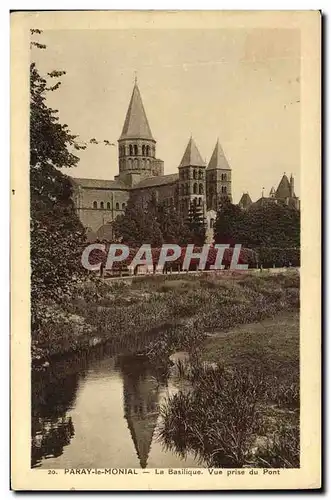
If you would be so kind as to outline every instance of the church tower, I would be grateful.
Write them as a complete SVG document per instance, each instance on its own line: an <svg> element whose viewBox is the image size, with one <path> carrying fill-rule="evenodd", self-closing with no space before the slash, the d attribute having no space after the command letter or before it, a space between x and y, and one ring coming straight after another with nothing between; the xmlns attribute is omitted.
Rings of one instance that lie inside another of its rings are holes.
<svg viewBox="0 0 331 500"><path fill-rule="evenodd" d="M217 212L220 203L224 198L228 198L232 203L231 174L231 169L218 139L217 141L214 150L207 168L206 175L207 201L207 210L214 210Z"/></svg>
<svg viewBox="0 0 331 500"><path fill-rule="evenodd" d="M118 141L119 167L119 174L118 178L128 184L132 185L147 177L155 175L163 175L163 161L155 159L155 152L156 142L152 135L138 86L136 79L121 135Z"/></svg>
<svg viewBox="0 0 331 500"><path fill-rule="evenodd" d="M206 169L206 165L202 158L198 149L192 137L191 137L189 141L180 164L179 167L179 191L178 193L179 209L183 216L186 217L189 211L191 204L194 204L201 209L202 213L205 214L206 210L205 197Z"/></svg>

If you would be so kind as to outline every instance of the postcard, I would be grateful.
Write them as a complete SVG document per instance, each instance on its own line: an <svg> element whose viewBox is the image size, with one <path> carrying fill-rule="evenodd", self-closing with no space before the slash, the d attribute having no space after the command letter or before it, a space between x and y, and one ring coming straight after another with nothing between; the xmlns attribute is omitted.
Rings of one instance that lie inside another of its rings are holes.
<svg viewBox="0 0 331 500"><path fill-rule="evenodd" d="M321 15L318 11L28 11L11 13L11 487L15 490L128 490L292 490L321 489Z"/></svg>

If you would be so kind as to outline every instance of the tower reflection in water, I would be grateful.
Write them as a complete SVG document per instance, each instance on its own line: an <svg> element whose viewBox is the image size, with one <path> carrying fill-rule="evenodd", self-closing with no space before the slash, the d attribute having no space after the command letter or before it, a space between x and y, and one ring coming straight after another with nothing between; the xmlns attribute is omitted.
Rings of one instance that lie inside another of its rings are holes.
<svg viewBox="0 0 331 500"><path fill-rule="evenodd" d="M126 466L127 461L131 466L146 468L154 452L154 463L156 459L155 453L164 455L156 442L152 445L159 414L159 403L163 399L167 382L167 376L163 375L147 362L143 356L116 356L104 348L100 349L59 364L55 364L47 373L33 377L32 390L31 463L32 467L46 467L48 463L57 468L86 464L97 467L118 466ZM114 430L116 437L114 447L120 447L120 453L112 454L110 447L111 441L111 433L107 433L107 440L102 439L100 431L100 422L105 411L105 424ZM122 400L123 406L116 411L112 411L111 406ZM93 397L94 386L101 392ZM96 464L94 457L101 461ZM89 411L92 404L94 411Z"/></svg>
<svg viewBox="0 0 331 500"><path fill-rule="evenodd" d="M159 401L163 384L155 370L141 357L124 357L119 360L119 365L122 373L123 381L123 391L124 413L141 468L146 468L148 464L148 459L159 414Z"/></svg>

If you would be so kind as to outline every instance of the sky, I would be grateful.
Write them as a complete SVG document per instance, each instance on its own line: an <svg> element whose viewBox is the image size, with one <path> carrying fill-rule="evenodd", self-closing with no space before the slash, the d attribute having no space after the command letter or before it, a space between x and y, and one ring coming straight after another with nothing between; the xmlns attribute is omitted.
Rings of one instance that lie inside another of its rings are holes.
<svg viewBox="0 0 331 500"><path fill-rule="evenodd" d="M116 147L92 144L86 150L79 153L80 161L77 167L66 172L75 177L111 179L118 173L117 141L122 129L136 75L152 133L157 142L155 155L165 161L165 174L176 173L191 133L203 158L209 161L217 139L219 139L232 170L232 189L234 201L238 202L243 192L248 192L253 200L259 199L264 187L267 196L272 186L276 188L284 172L295 176L295 193L300 194L300 31L294 29L210 29L64 30L46 30L38 37L38 41L47 45L47 50L32 49L32 60L36 62L41 74L55 69L67 71L59 90L49 94L49 104L59 110L60 120L84 141L94 138L115 143Z"/></svg>

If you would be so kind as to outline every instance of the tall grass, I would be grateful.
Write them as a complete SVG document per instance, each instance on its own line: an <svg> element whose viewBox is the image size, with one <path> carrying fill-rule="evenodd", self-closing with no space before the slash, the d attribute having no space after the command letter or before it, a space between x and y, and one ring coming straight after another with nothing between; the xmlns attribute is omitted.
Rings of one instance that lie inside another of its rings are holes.
<svg viewBox="0 0 331 500"><path fill-rule="evenodd" d="M107 282L100 280L85 285L74 302L62 304L60 314L58 306L43 323L42 332L34 342L34 347L39 357L48 356L90 346L91 338L95 337L100 342L117 340L128 344L131 338L135 346L137 336L148 350L168 354L173 349L189 347L191 351L198 346L207 330L225 330L240 324L258 321L284 310L297 309L299 304L299 279L295 272L288 275L263 276L249 276L243 275L235 279L225 279L221 275L205 274L193 276L189 275L154 276L137 279L130 285L123 282ZM84 322L79 326L69 318L74 315ZM164 342L169 346L164 348Z"/></svg>
<svg viewBox="0 0 331 500"><path fill-rule="evenodd" d="M238 369L225 370L222 366L213 367L197 364L191 366L181 366L182 375L188 377L193 385L189 392L180 392L169 398L163 405L161 409L162 420L158 431L158 438L167 448L171 449L181 456L192 453L203 463L210 467L295 467L299 467L299 451L298 418L290 426L279 420L275 424L276 428L271 435L265 415L264 408L272 379L268 379L265 374L257 370L253 371ZM265 437L264 442L260 437ZM263 441L263 446L259 445Z"/></svg>

